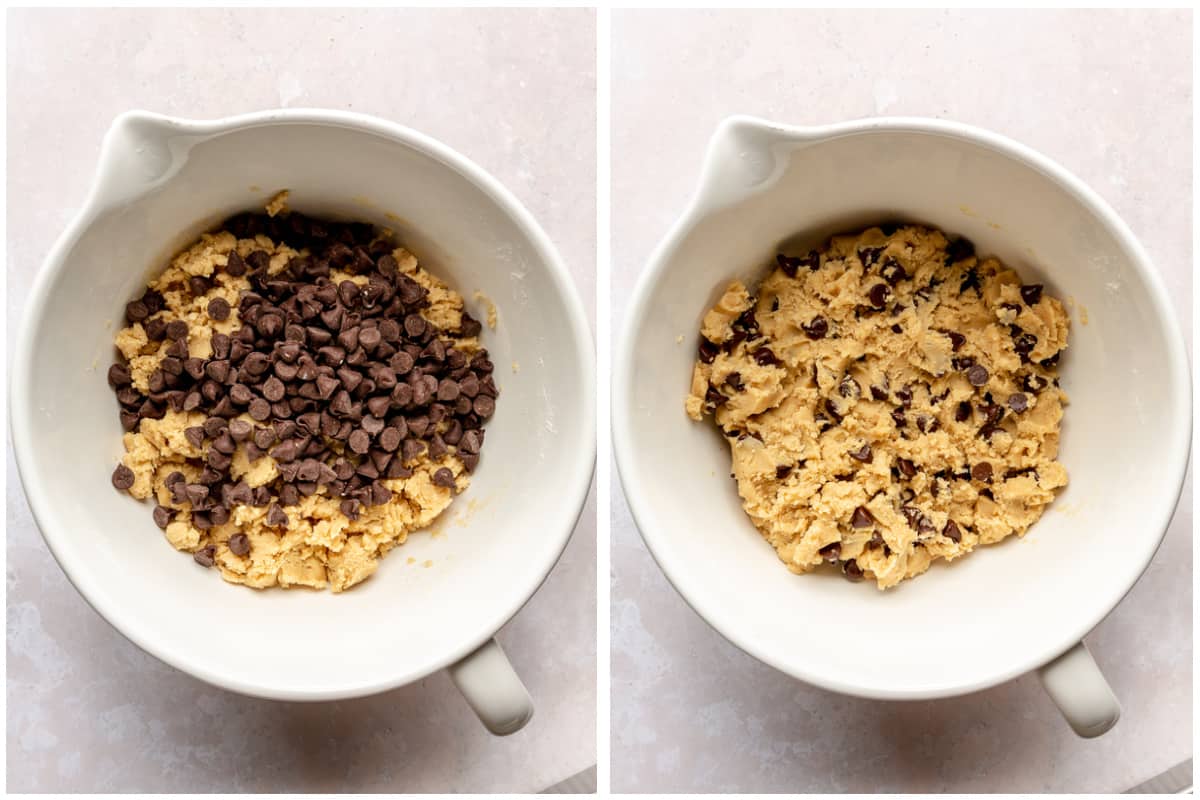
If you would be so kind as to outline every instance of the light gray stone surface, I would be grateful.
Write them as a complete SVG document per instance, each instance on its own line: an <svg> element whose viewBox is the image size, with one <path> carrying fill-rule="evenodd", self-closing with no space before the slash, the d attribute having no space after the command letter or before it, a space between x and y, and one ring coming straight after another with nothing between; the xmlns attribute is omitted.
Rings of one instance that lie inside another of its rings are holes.
<svg viewBox="0 0 1200 800"><path fill-rule="evenodd" d="M116 114L133 107L203 119L280 106L330 107L375 114L433 135L476 161L514 191L546 229L570 267L594 328L595 220L595 27L593 11L486 10L182 10L11 11L8 20L8 335L12 341L32 279L47 251L79 207L91 180L102 135ZM277 792L538 791L595 763L595 504L591 498L563 559L537 595L498 635L538 705L527 729L503 740L487 735L443 673L372 699L306 705L252 700L209 687L148 657L109 627L70 586L35 531L9 451L7 498L7 772L10 791Z"/></svg>
<svg viewBox="0 0 1200 800"><path fill-rule="evenodd" d="M1106 197L1137 234L1162 273L1191 342L1192 92L1191 12L796 12L613 12L613 330L646 258L682 210L695 185L706 141L721 118L737 112L795 124L813 124L878 115L932 115L987 127L1031 145L1061 162ZM1192 748L1192 495L1190 481L1165 541L1150 569L1125 601L1087 640L1124 706L1124 716L1112 733L1089 742L1073 736L1032 676L956 700L913 703L877 702L843 697L794 681L737 650L703 622L666 582L643 546L617 486L613 504L612 786L615 791L866 792L1112 792L1131 787L1190 756Z"/></svg>

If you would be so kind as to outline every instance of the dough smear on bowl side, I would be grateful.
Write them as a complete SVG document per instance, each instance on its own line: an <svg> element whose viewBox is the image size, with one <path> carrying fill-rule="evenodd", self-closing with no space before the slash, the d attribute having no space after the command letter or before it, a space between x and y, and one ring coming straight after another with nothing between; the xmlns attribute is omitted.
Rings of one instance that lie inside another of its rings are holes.
<svg viewBox="0 0 1200 800"><path fill-rule="evenodd" d="M882 590L924 572L935 559L953 560L980 546L1025 533L1067 482L1066 469L1056 460L1066 395L1059 386L1056 367L1067 342L1069 319L1062 303L993 258L978 258L970 242L924 227L907 225L833 237L824 248L801 255L781 255L754 295L735 280L705 317L686 412L695 421L711 415L730 446L733 473L745 511L790 570L800 574L832 562L851 580L873 579Z"/></svg>
<svg viewBox="0 0 1200 800"><path fill-rule="evenodd" d="M126 453L111 477L115 488L156 503L152 515L168 541L204 567L216 566L226 581L258 588L302 586L343 591L370 577L382 556L405 541L409 533L429 525L469 483L498 394L488 353L478 339L482 326L465 311L462 296L430 273L386 231L364 224L321 220L286 211L286 192L267 205L268 214L239 214L179 253L126 310L127 325L115 337L120 356L107 375L118 399Z"/></svg>

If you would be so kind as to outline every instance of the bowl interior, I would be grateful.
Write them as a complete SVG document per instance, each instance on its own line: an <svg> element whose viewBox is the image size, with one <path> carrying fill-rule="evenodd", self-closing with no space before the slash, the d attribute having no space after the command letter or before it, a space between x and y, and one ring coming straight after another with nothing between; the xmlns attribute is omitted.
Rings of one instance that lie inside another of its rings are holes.
<svg viewBox="0 0 1200 800"><path fill-rule="evenodd" d="M29 311L28 371L14 388L15 415L25 406L21 472L42 529L71 578L95 607L135 641L176 666L235 689L273 696L333 696L360 693L413 680L464 654L493 633L535 590L564 547L583 501L592 465L590 346L572 290L545 242L466 168L414 145L350 128L315 124L278 124L244 129L209 138L173 134L147 143L164 161L132 159L164 174L150 193L103 212L62 255L62 265ZM482 334L494 362L501 393L472 485L428 531L386 556L372 579L343 595L303 590L261 592L230 586L168 545L150 518L150 507L112 490L108 478L122 451L116 401L105 380L124 303L181 247L234 211L260 208L276 190L290 188L292 208L307 213L363 220L391 227L422 262L463 294L473 315L485 321L487 307L472 294L481 290L498 308L499 326Z"/></svg>
<svg viewBox="0 0 1200 800"><path fill-rule="evenodd" d="M718 630L752 654L798 677L838 690L881 697L935 696L984 687L1046 662L1088 631L1115 605L1144 569L1160 540L1178 494L1188 441L1187 377L1170 312L1138 266L1132 247L1094 210L1044 171L991 147L954 136L894 131L859 133L816 142L774 145L774 177L743 201L705 212L666 245L630 315L627 338L617 355L616 438L622 479L640 528L661 566L688 601ZM754 284L783 242L815 244L829 234L895 219L923 222L971 238L981 253L995 255L1067 303L1072 317L1071 343L1061 362L1062 382L1071 399L1063 426L1061 456L1071 484L1023 540L1005 541L881 594L870 584L851 584L833 572L793 576L743 514L730 472L728 448L710 424L692 423L683 412L702 316L733 277Z"/></svg>

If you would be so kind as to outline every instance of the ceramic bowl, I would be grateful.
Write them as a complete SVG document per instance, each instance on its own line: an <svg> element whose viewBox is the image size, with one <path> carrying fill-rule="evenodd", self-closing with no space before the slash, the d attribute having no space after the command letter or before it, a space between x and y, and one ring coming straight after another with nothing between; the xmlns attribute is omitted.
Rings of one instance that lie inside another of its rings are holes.
<svg viewBox="0 0 1200 800"><path fill-rule="evenodd" d="M943 697L979 690L1039 668L1048 691L1080 735L1099 735L1117 721L1119 706L1080 640L1117 605L1150 563L1171 518L1183 481L1190 440L1189 376L1181 332L1159 277L1130 230L1094 192L1049 159L1003 137L955 123L918 119L877 119L813 128L794 128L745 117L726 120L713 138L694 201L651 258L637 286L614 360L613 427L618 467L633 515L652 554L675 587L702 617L740 648L789 675L836 691L873 698L912 699ZM897 219L924 223L964 236L1066 302L1073 318L1069 347L1061 361L1061 380L1071 400L1063 423L1061 457L1071 482L1027 536L984 548L886 592L830 574L793 575L783 566L740 507L726 445L713 426L694 423L683 414L702 316L732 278L755 284L783 243L812 247L831 234Z"/></svg>
<svg viewBox="0 0 1200 800"><path fill-rule="evenodd" d="M145 651L203 680L241 693L288 700L325 700L365 695L400 686L446 667L486 724L499 734L519 729L532 712L528 694L491 637L535 592L562 553L584 502L594 463L594 361L584 310L556 250L533 218L494 178L444 145L404 127L366 116L332 111L286 110L197 123L133 111L118 118L104 140L97 180L83 209L49 254L28 301L11 374L11 422L18 467L35 517L48 545L73 584L99 613ZM179 248L236 211L260 209L275 190L290 189L292 208L305 213L368 221L391 228L422 262L463 294L478 319L487 318L477 290L495 302L500 324L483 332L501 392L481 462L469 488L432 528L388 555L372 578L342 595L304 590L255 591L227 584L164 542L147 506L113 490L108 477L123 451L115 397L105 382L124 306Z"/></svg>

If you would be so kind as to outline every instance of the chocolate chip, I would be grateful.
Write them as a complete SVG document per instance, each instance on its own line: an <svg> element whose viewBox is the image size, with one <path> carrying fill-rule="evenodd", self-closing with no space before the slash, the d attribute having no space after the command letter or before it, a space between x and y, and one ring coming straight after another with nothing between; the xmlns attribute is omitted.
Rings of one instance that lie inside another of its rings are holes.
<svg viewBox="0 0 1200 800"><path fill-rule="evenodd" d="M494 414L495 408L495 402L490 396L484 395L479 395L473 402L473 411L482 419L488 419Z"/></svg>
<svg viewBox="0 0 1200 800"><path fill-rule="evenodd" d="M993 471L992 465L988 462L980 462L972 466L971 471L971 477L975 480L981 482L990 483L992 479Z"/></svg>
<svg viewBox="0 0 1200 800"><path fill-rule="evenodd" d="M965 344L966 338L963 334L953 331L947 331L946 334L950 339L952 352L956 352Z"/></svg>
<svg viewBox="0 0 1200 800"><path fill-rule="evenodd" d="M165 331L166 323L161 317L156 317L147 320L142 324L148 338L153 341L162 341L166 335Z"/></svg>
<svg viewBox="0 0 1200 800"><path fill-rule="evenodd" d="M917 470L915 464L910 460L902 458L897 458L897 465L899 470L905 477L910 479L915 476Z"/></svg>
<svg viewBox="0 0 1200 800"><path fill-rule="evenodd" d="M890 413L893 420L898 427L903 427L906 423L906 418L904 414L904 409L897 407Z"/></svg>
<svg viewBox="0 0 1200 800"><path fill-rule="evenodd" d="M1037 284L1021 286L1020 290L1020 294L1024 302L1030 307L1034 306L1041 300L1045 285Z"/></svg>
<svg viewBox="0 0 1200 800"><path fill-rule="evenodd" d="M819 549L819 553L827 562L834 562L838 560L841 552L840 542L833 542Z"/></svg>
<svg viewBox="0 0 1200 800"><path fill-rule="evenodd" d="M841 562L841 568L844 576L851 582L858 582L862 581L864 577L864 573L855 560L847 560Z"/></svg>
<svg viewBox="0 0 1200 800"><path fill-rule="evenodd" d="M381 505L390 501L392 497L392 492L386 487L377 481L373 481L370 486L370 499L372 505Z"/></svg>
<svg viewBox="0 0 1200 800"><path fill-rule="evenodd" d="M800 259L795 257L790 257L780 253L776 257L777 264L787 277L794 278L800 265Z"/></svg>
<svg viewBox="0 0 1200 800"><path fill-rule="evenodd" d="M869 444L864 444L859 450L850 452L849 456L854 459L864 463L871 463L873 459L873 455L872 450Z"/></svg>
<svg viewBox="0 0 1200 800"><path fill-rule="evenodd" d="M172 340L178 340L185 339L188 335L188 327L186 323L181 320L174 320L166 324L165 335Z"/></svg>
<svg viewBox="0 0 1200 800"><path fill-rule="evenodd" d="M224 321L228 319L231 313L231 309L230 305L225 299L218 297L210 301L208 305L207 310L209 317L217 321Z"/></svg>
<svg viewBox="0 0 1200 800"><path fill-rule="evenodd" d="M877 248L863 248L859 249L858 254L860 260L865 267L869 267L878 261L879 256L887 247L879 247Z"/></svg>
<svg viewBox="0 0 1200 800"><path fill-rule="evenodd" d="M250 543L248 537L242 533L238 533L231 536L228 541L229 548L232 553L239 556L246 556L250 551Z"/></svg>
<svg viewBox="0 0 1200 800"><path fill-rule="evenodd" d="M967 371L967 377L969 382L976 387L981 387L987 384L990 376L988 370L980 364L973 364Z"/></svg>
<svg viewBox="0 0 1200 800"><path fill-rule="evenodd" d="M912 529L919 530L919 525L923 516L918 508L909 505L901 506L901 512Z"/></svg>
<svg viewBox="0 0 1200 800"><path fill-rule="evenodd" d="M110 386L115 389L130 385L132 381L130 370L125 365L117 364L113 364L109 369L107 375L107 379Z"/></svg>
<svg viewBox="0 0 1200 800"><path fill-rule="evenodd" d="M170 522L176 511L161 505L156 505L152 513L153 519L156 525L161 529L165 529Z"/></svg>
<svg viewBox="0 0 1200 800"><path fill-rule="evenodd" d="M404 321L404 327L407 334L413 338L418 338L422 336L426 329L426 321L420 315L412 314L406 317Z"/></svg>
<svg viewBox="0 0 1200 800"><path fill-rule="evenodd" d="M145 303L140 300L136 300L126 305L125 313L127 321L131 324L145 320L151 313Z"/></svg>
<svg viewBox="0 0 1200 800"><path fill-rule="evenodd" d="M271 257L265 250L258 249L252 252L245 258L246 263L250 269L260 272L267 270L269 266Z"/></svg>
<svg viewBox="0 0 1200 800"><path fill-rule="evenodd" d="M1022 387L1026 392L1033 393L1037 393L1042 391L1049 385L1049 381L1045 378L1036 374L1031 374L1023 377L1022 382Z"/></svg>
<svg viewBox="0 0 1200 800"><path fill-rule="evenodd" d="M270 376L262 385L262 392L264 397L271 402L277 402L285 398L286 390L284 383L277 376Z"/></svg>
<svg viewBox="0 0 1200 800"><path fill-rule="evenodd" d="M1025 394L1019 393L1015 393L1010 395L1007 402L1009 406L1014 412L1021 413L1028 409L1028 399Z"/></svg>
<svg viewBox="0 0 1200 800"><path fill-rule="evenodd" d="M1028 356L1036 346L1038 340L1036 335L1021 330L1017 328L1018 333L1014 337L1013 343L1014 351L1021 357L1022 361L1028 362Z"/></svg>
<svg viewBox="0 0 1200 800"><path fill-rule="evenodd" d="M863 506L858 506L853 513L851 520L851 527L858 529L870 527L875 524L875 520L872 514Z"/></svg>
<svg viewBox="0 0 1200 800"><path fill-rule="evenodd" d="M248 412L253 419L260 422L264 422L269 419L271 412L271 407L269 403L262 398L254 398L249 405Z"/></svg>
<svg viewBox="0 0 1200 800"><path fill-rule="evenodd" d="M781 365L782 363L775 355L773 351L766 347L760 347L753 352L752 356L756 363L762 366L766 366Z"/></svg>
<svg viewBox="0 0 1200 800"><path fill-rule="evenodd" d="M228 429L213 441L212 447L223 454L230 455L236 450L236 444Z"/></svg>
<svg viewBox="0 0 1200 800"><path fill-rule="evenodd" d="M821 316L816 316L808 323L801 326L808 338L812 340L818 340L824 338L828 332L828 323L825 318Z"/></svg>
<svg viewBox="0 0 1200 800"><path fill-rule="evenodd" d="M975 248L972 242L965 238L961 237L949 242L946 248L946 265L969 258L975 254Z"/></svg>
<svg viewBox="0 0 1200 800"><path fill-rule="evenodd" d="M483 433L478 430L469 430L464 435L460 443L460 450L469 453L478 454L481 448L483 439Z"/></svg>
<svg viewBox="0 0 1200 800"><path fill-rule="evenodd" d="M360 454L366 453L370 446L370 437L365 430L356 430L350 434L348 442L350 449L354 452Z"/></svg>
<svg viewBox="0 0 1200 800"><path fill-rule="evenodd" d="M185 428L184 433L185 439L194 447L199 448L202 444L205 438L205 429L201 425Z"/></svg>
<svg viewBox="0 0 1200 800"><path fill-rule="evenodd" d="M840 424L844 417L839 413L832 400L826 399L823 404L824 410L829 416L833 420L834 424Z"/></svg>
<svg viewBox="0 0 1200 800"><path fill-rule="evenodd" d="M962 536L960 530L954 521L948 520L942 531L942 535L951 540L957 543L961 541Z"/></svg>
<svg viewBox="0 0 1200 800"><path fill-rule="evenodd" d="M889 285L895 286L901 281L909 277L902 265L892 257L888 257L881 268L880 274Z"/></svg>
<svg viewBox="0 0 1200 800"><path fill-rule="evenodd" d="M793 465L778 465L776 468L776 480L784 480L790 475L793 469Z"/></svg>
<svg viewBox="0 0 1200 800"><path fill-rule="evenodd" d="M872 307L879 309L883 308L891 295L891 289L885 284L881 283L873 285L868 292L868 299Z"/></svg>
<svg viewBox="0 0 1200 800"><path fill-rule="evenodd" d="M193 557L195 562L206 568L211 567L215 564L215 546L209 545L194 552Z"/></svg>
<svg viewBox="0 0 1200 800"><path fill-rule="evenodd" d="M451 470L447 468L441 468L434 472L431 481L438 486L448 488L454 488L456 485L454 476Z"/></svg>
<svg viewBox="0 0 1200 800"><path fill-rule="evenodd" d="M870 391L872 398L877 401L885 401L889 398L887 393L882 387L871 386Z"/></svg>

